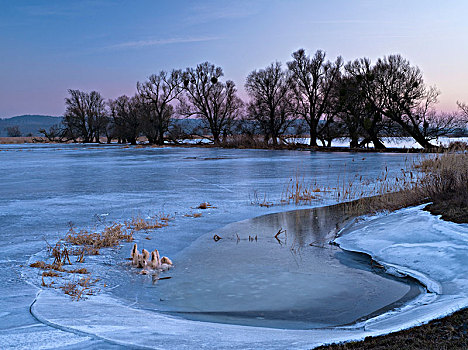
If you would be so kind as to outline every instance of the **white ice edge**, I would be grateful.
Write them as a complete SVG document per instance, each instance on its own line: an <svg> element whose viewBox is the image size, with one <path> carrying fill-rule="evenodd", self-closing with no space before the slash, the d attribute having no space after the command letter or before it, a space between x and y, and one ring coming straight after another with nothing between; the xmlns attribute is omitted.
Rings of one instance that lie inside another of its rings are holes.
<svg viewBox="0 0 468 350"><path fill-rule="evenodd" d="M453 229L462 231L457 238L464 242L468 236L468 226L442 222L438 218L426 213L421 214L421 207L402 209L394 213L375 216L354 227L347 227L336 241L344 249L365 253L386 267L420 280L427 287L429 292L422 294L402 307L388 312L351 326L325 329L301 330L291 330L254 327L193 321L132 307L106 294L102 294L81 302L70 302L69 298L53 290L45 290L39 294L31 307L31 313L40 321L63 330L90 335L121 345L145 348L183 348L270 349L309 349L316 346L337 342L360 340L368 336L376 336L416 326L447 315L468 306L468 296L456 288L444 294L444 286L450 273L437 270L433 273L430 268L424 272L418 270L419 265L409 266L385 260L385 256L394 248L408 246L416 252L418 246L428 250L432 246L423 239L425 235L432 244L429 228L441 230L441 248L436 246L439 253L444 249L453 249L453 244L444 246L442 238L452 239L454 234ZM405 235L405 232L395 232L402 229L401 225L413 228L425 224L424 228L419 229L416 235ZM464 279L463 271L449 282L462 287L467 283ZM389 220L395 220L394 225L381 232L377 229L381 223ZM428 255L426 263L437 265L432 256ZM405 220L413 220L413 226L405 224ZM369 235L373 236L374 241L368 242ZM405 242L405 237L416 241ZM363 228L369 231L363 233Z"/></svg>

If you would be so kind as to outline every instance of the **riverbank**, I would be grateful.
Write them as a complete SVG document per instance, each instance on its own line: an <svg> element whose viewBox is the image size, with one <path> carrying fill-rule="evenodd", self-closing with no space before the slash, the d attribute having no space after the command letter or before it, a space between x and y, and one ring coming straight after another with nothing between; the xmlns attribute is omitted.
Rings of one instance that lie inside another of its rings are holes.
<svg viewBox="0 0 468 350"><path fill-rule="evenodd" d="M342 140L338 140L336 145L331 147L321 146L311 146L302 139L302 142L294 141L287 143L276 145L266 145L261 142L250 143L240 142L229 142L216 145L205 140L207 139L197 139L183 140L182 142L166 143L162 145L147 144L147 138L141 137L137 140L137 145L123 144L118 144L114 139L111 143L107 143L105 138L102 138L100 143L90 143L86 145L99 146L104 146L141 147L180 147L213 148L236 149L255 149L278 150L289 150L308 151L331 152L388 153L440 153L449 150L455 150L462 151L468 149L468 138L464 137L452 138L448 138L440 144L444 146L436 146L430 149L423 149L419 147L414 147L414 144L408 143L406 139L402 138L389 139L385 142L389 145L384 149L376 149L371 147L355 148L351 148ZM0 144L26 144L30 143L49 144L83 144L70 141L66 142L53 142L43 137L0 137Z"/></svg>
<svg viewBox="0 0 468 350"><path fill-rule="evenodd" d="M188 148L213 148L236 149L253 149L276 150L310 151L319 152L343 152L366 153L432 153L441 152L445 149L437 148L427 150L416 148L407 148L389 147L385 149L361 148L352 149L348 147L337 146L327 147L312 147L306 144L297 144L270 146L261 145L249 146L240 145L236 146L230 145L217 145L205 143L191 142L179 143L160 145L152 145L140 142L136 145L111 143L112 144L103 143L90 143L85 145L97 147L119 146L124 148L133 147L143 147L158 148L165 147ZM37 137L0 137L0 145L17 144L47 144L64 145L68 144L79 145L84 145L81 143L68 142L64 143L47 141L45 138Z"/></svg>
<svg viewBox="0 0 468 350"><path fill-rule="evenodd" d="M366 350L370 349L377 350L411 350L432 349L436 350L445 349L468 349L468 309L463 309L443 318L434 320L424 325L406 330L377 337L367 337L364 341L330 345L317 347L316 350Z"/></svg>
<svg viewBox="0 0 468 350"><path fill-rule="evenodd" d="M434 320L424 325L393 333L376 337L368 337L364 341L344 343L318 347L317 349L326 350L339 350L352 349L356 350L371 349L379 350L386 349L468 349L468 309L463 309L443 318ZM421 163L422 171L428 171L431 176L426 182L428 198L432 203L423 208L434 215L440 215L441 219L458 223L468 223L468 193L467 189L468 163L467 154L448 154ZM428 180L433 182L428 184Z"/></svg>

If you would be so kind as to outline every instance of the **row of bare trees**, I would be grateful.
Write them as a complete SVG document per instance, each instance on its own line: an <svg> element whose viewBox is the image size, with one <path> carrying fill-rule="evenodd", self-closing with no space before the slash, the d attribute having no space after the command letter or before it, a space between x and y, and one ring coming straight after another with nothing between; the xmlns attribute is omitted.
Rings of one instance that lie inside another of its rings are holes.
<svg viewBox="0 0 468 350"><path fill-rule="evenodd" d="M238 96L235 84L230 80L223 81L223 69L207 62L185 70L164 71L149 77L147 81L137 84L137 92L134 97L123 96L105 101L99 93L94 91L88 93L77 90L69 90L69 97L65 98L66 110L59 138L85 142L100 142L101 137L106 137L108 142L115 140L136 144L138 137L144 135L149 143L162 145L166 140L186 136L176 121L186 118L195 118L203 123L203 131L198 133L211 139L217 145L227 141L233 133L261 136L264 142L275 146L280 142L286 142L291 135L309 135L311 146L330 145L333 139L346 137L350 139L350 146L354 148L372 143L375 148L384 148L382 136L410 136L424 148L432 147L430 140L465 129L468 118L468 105L458 102L460 113L438 113L435 108L439 91L425 84L421 71L399 55L392 55L379 59L373 64L365 58L345 63L340 56L332 62L326 59L325 53L319 50L311 56L301 49L292 54L292 60L283 68L280 62L275 62L263 69L253 71L246 77L245 88L250 100L245 104Z"/></svg>

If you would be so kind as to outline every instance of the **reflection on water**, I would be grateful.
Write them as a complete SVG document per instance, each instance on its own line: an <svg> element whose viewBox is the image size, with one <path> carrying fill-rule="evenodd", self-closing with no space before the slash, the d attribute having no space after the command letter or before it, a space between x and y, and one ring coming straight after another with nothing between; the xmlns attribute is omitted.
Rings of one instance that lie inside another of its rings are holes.
<svg viewBox="0 0 468 350"><path fill-rule="evenodd" d="M338 231L351 220L344 212L344 207L339 205L314 209L300 210L267 215L229 225L215 232L203 236L177 256L177 266L170 274L172 278L153 286L152 300L142 300L141 304L145 307L162 311L197 320L286 328L311 328L335 326L349 323L404 302L418 293L418 287L411 283L375 273L363 256L345 252L329 243ZM215 233L223 238L216 242L212 239Z"/></svg>

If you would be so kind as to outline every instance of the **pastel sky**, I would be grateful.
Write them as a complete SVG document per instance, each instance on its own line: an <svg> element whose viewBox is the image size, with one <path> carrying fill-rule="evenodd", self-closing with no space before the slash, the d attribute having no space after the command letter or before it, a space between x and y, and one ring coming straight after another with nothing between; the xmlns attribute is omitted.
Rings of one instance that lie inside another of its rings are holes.
<svg viewBox="0 0 468 350"><path fill-rule="evenodd" d="M97 90L106 98L114 98L123 94L132 95L136 90L136 82L144 80L153 73L174 68L185 68L207 60L224 68L225 78L234 80L242 97L246 97L243 87L247 74L276 60L286 63L293 51L304 47L310 54L319 49L326 51L328 58L334 59L341 54L346 61L361 57L377 58L394 53L400 53L423 71L426 82L441 89L439 109L446 111L456 110L456 100L468 102L468 20L468 1L456 0L437 1L429 0L295 0L178 1L136 0L42 1L0 0L0 118L24 114L62 115L64 110L64 100L68 89Z"/></svg>

